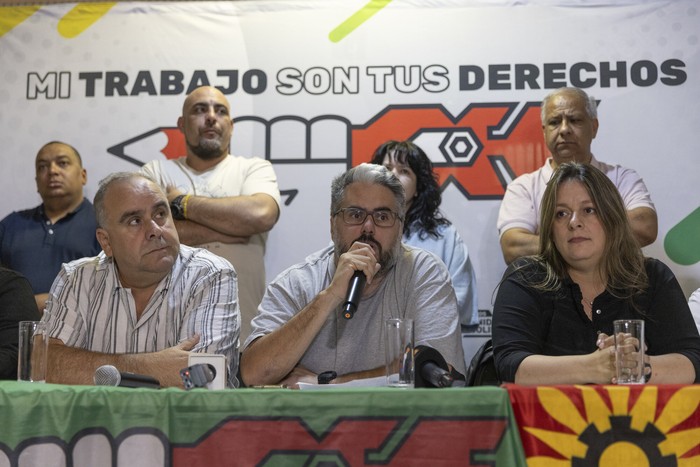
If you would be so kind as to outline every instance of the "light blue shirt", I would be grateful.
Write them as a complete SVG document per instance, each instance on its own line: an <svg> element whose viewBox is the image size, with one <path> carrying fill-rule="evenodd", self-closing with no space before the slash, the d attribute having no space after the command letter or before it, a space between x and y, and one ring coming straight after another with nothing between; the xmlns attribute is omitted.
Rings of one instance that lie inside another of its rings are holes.
<svg viewBox="0 0 700 467"><path fill-rule="evenodd" d="M408 245L426 250L438 256L447 266L457 298L460 321L462 325L474 325L479 323L476 277L468 253L467 247L453 225L443 225L438 227L439 239L427 234L423 240L419 236L420 230L413 229L410 235L403 237L402 242Z"/></svg>

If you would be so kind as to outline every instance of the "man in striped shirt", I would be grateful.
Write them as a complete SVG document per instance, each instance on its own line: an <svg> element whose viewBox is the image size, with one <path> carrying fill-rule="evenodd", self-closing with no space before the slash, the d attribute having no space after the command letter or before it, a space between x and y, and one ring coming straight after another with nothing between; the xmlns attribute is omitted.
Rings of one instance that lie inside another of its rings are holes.
<svg viewBox="0 0 700 467"><path fill-rule="evenodd" d="M44 316L50 337L48 381L67 384L91 384L95 370L102 365L113 365L121 371L153 376L164 386L183 386L178 371L187 367L190 352L207 352L227 355L230 386L236 386L240 321L236 272L228 261L205 250L180 245L166 195L158 185L147 177L136 173L115 173L102 181L94 200L98 226L96 234L103 250L98 256L80 259L64 265L52 287Z"/></svg>

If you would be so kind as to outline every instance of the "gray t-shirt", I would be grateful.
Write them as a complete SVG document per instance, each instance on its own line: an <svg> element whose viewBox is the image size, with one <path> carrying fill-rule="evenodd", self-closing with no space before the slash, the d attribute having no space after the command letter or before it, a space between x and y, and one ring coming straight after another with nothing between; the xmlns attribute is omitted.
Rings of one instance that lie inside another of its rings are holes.
<svg viewBox="0 0 700 467"><path fill-rule="evenodd" d="M402 245L396 265L389 271L376 291L371 295L362 299L353 318L349 320L342 318L340 307L331 315L305 353L298 364L316 373L334 369L339 375L381 367L385 365L383 323L388 318L412 318L414 322L415 345L425 345L435 349L460 373L465 374L465 369L456 299L448 271L440 259L426 251ZM253 331L245 342L244 349L254 340L279 328L310 303L319 293L330 285L335 271L333 246L330 246L307 257L305 261L286 269L268 286L257 314L252 323Z"/></svg>

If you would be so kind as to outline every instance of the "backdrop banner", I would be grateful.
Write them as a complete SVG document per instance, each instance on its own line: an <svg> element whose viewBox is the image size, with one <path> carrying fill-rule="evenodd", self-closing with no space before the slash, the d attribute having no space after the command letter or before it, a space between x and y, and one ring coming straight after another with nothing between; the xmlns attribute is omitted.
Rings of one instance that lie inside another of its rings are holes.
<svg viewBox="0 0 700 467"><path fill-rule="evenodd" d="M687 295L700 286L700 193L697 187L700 113L689 107L700 98L700 15L696 1L597 1L591 7L574 0L540 2L420 0L264 0L237 2L119 2L0 7L0 139L3 143L0 215L37 205L33 160L40 146L51 140L63 140L79 148L88 172L87 197L93 198L99 180L114 170L133 170L151 159L179 157L185 148L176 124L186 93L205 83L219 87L230 98L235 123L232 144L233 154L264 157L273 163L283 195L280 220L270 233L266 257L268 280L329 242L329 182L337 174L369 158L374 149L386 139L411 139L425 149L435 165L443 191L443 210L464 238L477 274L483 333L488 333L494 291L505 269L496 228L498 209L507 183L518 175L539 168L548 155L541 133L539 101L552 89L567 85L582 87L599 101L600 129L591 149L599 160L634 168L646 181L659 215L659 236L644 252L671 265Z"/></svg>

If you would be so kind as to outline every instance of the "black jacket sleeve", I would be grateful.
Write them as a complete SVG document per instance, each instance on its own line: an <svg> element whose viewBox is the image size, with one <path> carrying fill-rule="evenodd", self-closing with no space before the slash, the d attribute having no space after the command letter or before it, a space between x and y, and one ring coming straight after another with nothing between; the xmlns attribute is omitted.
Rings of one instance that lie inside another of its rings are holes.
<svg viewBox="0 0 700 467"><path fill-rule="evenodd" d="M18 331L20 321L38 321L41 317L37 307L31 286L25 277L11 270L0 268L0 379L16 379L17 375L18 342L19 338Z"/></svg>

